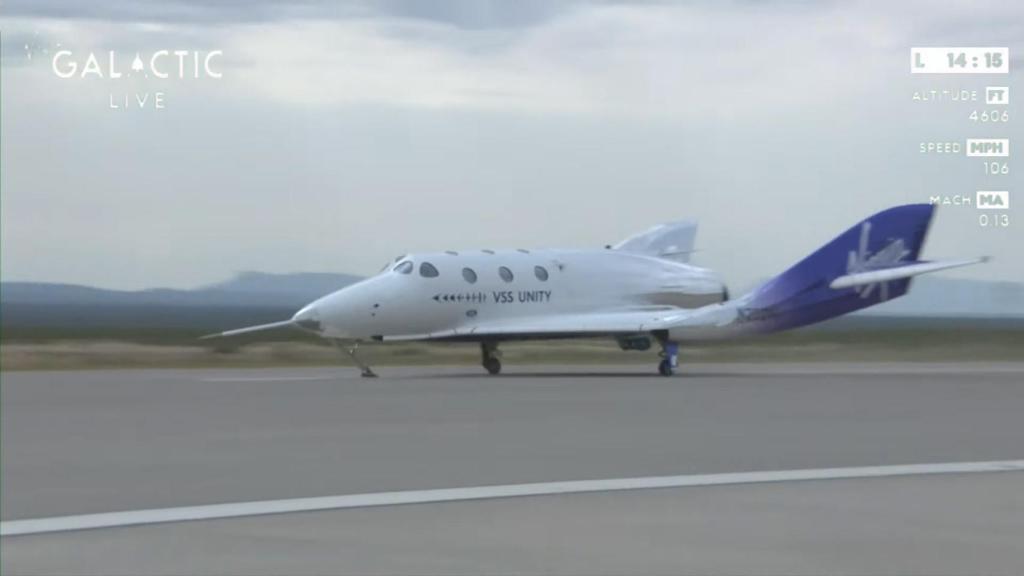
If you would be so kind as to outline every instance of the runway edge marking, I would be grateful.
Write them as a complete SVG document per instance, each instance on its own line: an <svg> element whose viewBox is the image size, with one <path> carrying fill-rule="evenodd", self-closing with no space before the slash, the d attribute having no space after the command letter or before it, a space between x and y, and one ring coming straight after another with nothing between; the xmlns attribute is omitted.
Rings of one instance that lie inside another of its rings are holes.
<svg viewBox="0 0 1024 576"><path fill-rule="evenodd" d="M551 482L372 493L152 509L6 521L0 522L0 536L12 536L175 522L219 519L250 516L382 506L490 499L514 497L668 488L802 481L970 473L1024 471L1024 460L941 463L728 473Z"/></svg>

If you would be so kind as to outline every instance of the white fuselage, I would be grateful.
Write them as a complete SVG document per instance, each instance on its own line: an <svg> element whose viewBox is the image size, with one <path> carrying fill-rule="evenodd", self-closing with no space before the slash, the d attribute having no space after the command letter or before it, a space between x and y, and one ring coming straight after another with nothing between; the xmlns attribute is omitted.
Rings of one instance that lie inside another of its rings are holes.
<svg viewBox="0 0 1024 576"><path fill-rule="evenodd" d="M297 324L326 338L357 339L422 336L455 330L473 323L617 309L696 308L725 300L725 287L712 271L660 258L610 249L600 250L555 250L469 251L415 254L403 257L375 276L328 295L303 308L294 318Z"/></svg>

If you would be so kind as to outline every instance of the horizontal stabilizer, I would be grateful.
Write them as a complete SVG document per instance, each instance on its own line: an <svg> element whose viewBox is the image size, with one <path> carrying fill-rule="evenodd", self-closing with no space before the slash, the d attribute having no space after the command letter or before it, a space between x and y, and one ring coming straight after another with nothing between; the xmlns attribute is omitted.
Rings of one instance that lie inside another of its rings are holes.
<svg viewBox="0 0 1024 576"><path fill-rule="evenodd" d="M838 277L828 285L833 289L842 289L857 286L875 284L881 282L903 279L922 274L986 262L988 257L981 258L910 263L905 265L892 267L876 270L850 274Z"/></svg>
<svg viewBox="0 0 1024 576"><path fill-rule="evenodd" d="M295 326L294 320L287 320L273 323L245 327L207 335L200 337L200 339L210 339L214 338L235 336L248 333L276 329L281 328Z"/></svg>

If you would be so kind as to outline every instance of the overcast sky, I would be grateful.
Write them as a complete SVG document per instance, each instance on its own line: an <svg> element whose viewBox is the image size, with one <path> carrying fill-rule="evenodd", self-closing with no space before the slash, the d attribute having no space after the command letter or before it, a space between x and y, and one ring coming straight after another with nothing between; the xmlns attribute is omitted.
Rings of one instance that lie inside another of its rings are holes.
<svg viewBox="0 0 1024 576"><path fill-rule="evenodd" d="M868 214L888 206L983 189L1008 189L1021 207L1020 176L985 177L980 159L919 155L920 141L1021 135L1024 5L1018 1L906 2L565 3L496 1L300 3L254 2L4 0L0 10L2 38L2 279L70 282L117 288L189 287L216 282L239 270L373 273L387 260L404 252L479 247L599 247L662 221L699 219L697 263L719 270L731 285L741 288L779 271ZM951 275L1024 282L1024 216L1005 229L980 229L974 208L941 209L926 248L926 257L995 256L995 262ZM158 50L224 51L215 63L222 79L60 78L51 70L52 55L70 49L80 68L91 51L105 67L111 49L124 71L137 51L147 58ZM1011 75L911 76L910 46L1010 46ZM971 123L968 104L912 102L915 89L983 89L987 84L1011 86L1010 125ZM164 92L164 110L110 110L109 98Z"/></svg>

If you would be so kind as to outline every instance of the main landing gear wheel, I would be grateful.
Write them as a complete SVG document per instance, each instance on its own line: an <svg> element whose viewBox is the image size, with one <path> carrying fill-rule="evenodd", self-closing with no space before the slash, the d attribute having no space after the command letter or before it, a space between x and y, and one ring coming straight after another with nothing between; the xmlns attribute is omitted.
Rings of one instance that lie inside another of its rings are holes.
<svg viewBox="0 0 1024 576"><path fill-rule="evenodd" d="M667 335L658 338L663 348L660 354L662 359L658 365L658 371L661 376L672 376L678 366L678 343L668 340Z"/></svg>
<svg viewBox="0 0 1024 576"><path fill-rule="evenodd" d="M496 375L500 373L501 369L501 363L499 357L500 353L498 351L496 342L481 342L482 365L490 375Z"/></svg>
<svg viewBox="0 0 1024 576"><path fill-rule="evenodd" d="M674 371L673 367L668 359L664 359L659 362L658 369L659 373L663 376L669 376L673 375Z"/></svg>
<svg viewBox="0 0 1024 576"><path fill-rule="evenodd" d="M501 363L499 359L495 358L488 358L483 361L483 365L487 372L492 375L496 375L500 373L501 369Z"/></svg>

